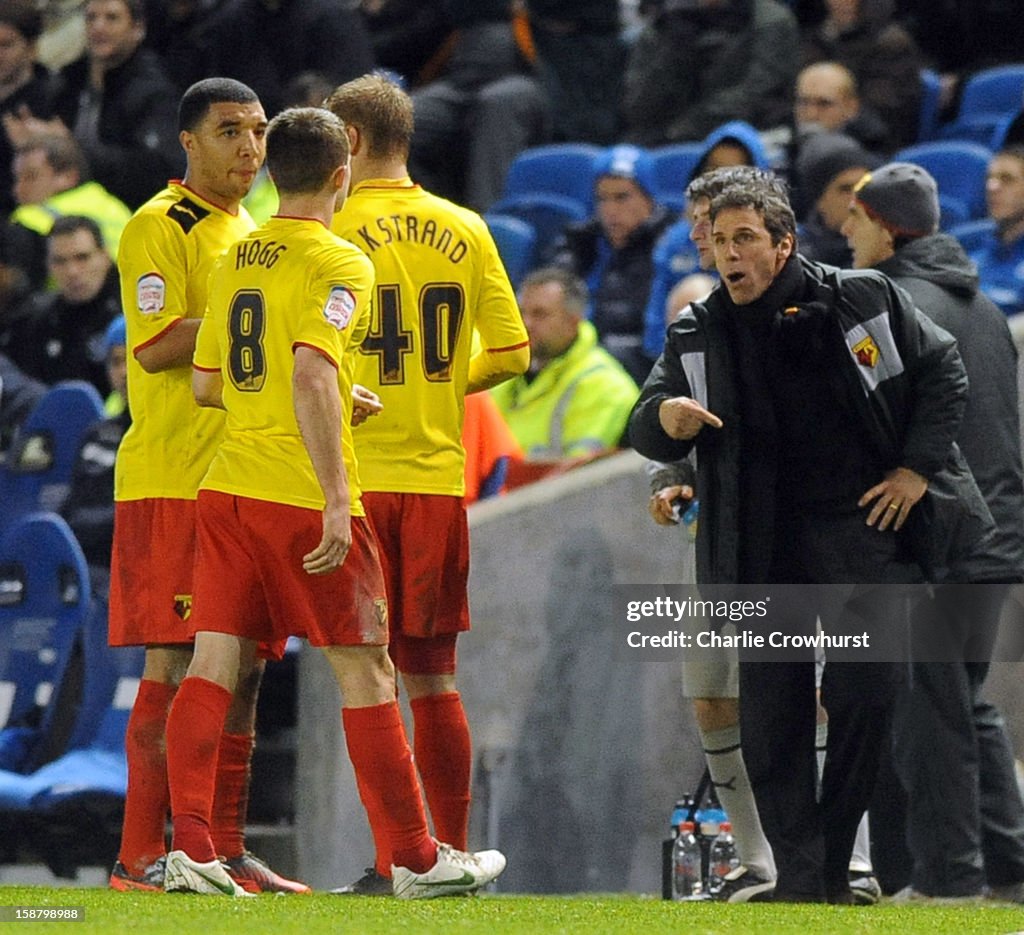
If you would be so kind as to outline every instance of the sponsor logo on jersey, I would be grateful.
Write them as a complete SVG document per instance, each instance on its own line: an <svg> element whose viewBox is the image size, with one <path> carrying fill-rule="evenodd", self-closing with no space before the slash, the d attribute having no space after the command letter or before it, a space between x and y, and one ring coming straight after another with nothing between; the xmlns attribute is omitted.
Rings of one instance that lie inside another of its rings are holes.
<svg viewBox="0 0 1024 935"><path fill-rule="evenodd" d="M355 294L348 288L343 286L335 286L331 289L323 310L326 321L339 331L343 330L349 323L357 305Z"/></svg>
<svg viewBox="0 0 1024 935"><path fill-rule="evenodd" d="M144 314L155 314L160 312L165 308L166 290L165 280L156 272L144 274L137 280L137 305L140 312Z"/></svg>
<svg viewBox="0 0 1024 935"><path fill-rule="evenodd" d="M210 214L209 210L202 207L190 199L185 197L170 206L167 211L167 216L177 222L186 234L198 223Z"/></svg>
<svg viewBox="0 0 1024 935"><path fill-rule="evenodd" d="M858 363L864 367L873 368L877 365L879 356L879 348L871 336L867 336L852 347L853 353Z"/></svg>
<svg viewBox="0 0 1024 935"><path fill-rule="evenodd" d="M192 594L174 595L174 611L177 616L184 621L188 619L191 613L192 601Z"/></svg>

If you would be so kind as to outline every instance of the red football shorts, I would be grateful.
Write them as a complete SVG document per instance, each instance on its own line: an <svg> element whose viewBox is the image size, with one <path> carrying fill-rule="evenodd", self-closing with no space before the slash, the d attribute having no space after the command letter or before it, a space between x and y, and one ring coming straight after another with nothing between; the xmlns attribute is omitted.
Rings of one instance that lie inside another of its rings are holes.
<svg viewBox="0 0 1024 935"><path fill-rule="evenodd" d="M267 643L281 642L291 635L306 637L313 646L384 645L388 642L387 604L376 544L366 518L352 517L352 545L341 567L329 575L313 576L303 570L302 557L318 546L323 531L320 511L205 490L198 495L195 595L190 630L220 632Z"/></svg>
<svg viewBox="0 0 1024 935"><path fill-rule="evenodd" d="M153 498L131 501L116 501L109 601L109 642L112 646L171 644L187 644L192 642L192 630L187 622L192 601L193 562L195 539L195 501L185 499Z"/></svg>
<svg viewBox="0 0 1024 935"><path fill-rule="evenodd" d="M461 497L429 494L382 492L363 492L362 501L380 549L381 563L386 585L392 633L408 637L425 638L456 633L470 629L467 589L469 566L469 538L465 507Z"/></svg>

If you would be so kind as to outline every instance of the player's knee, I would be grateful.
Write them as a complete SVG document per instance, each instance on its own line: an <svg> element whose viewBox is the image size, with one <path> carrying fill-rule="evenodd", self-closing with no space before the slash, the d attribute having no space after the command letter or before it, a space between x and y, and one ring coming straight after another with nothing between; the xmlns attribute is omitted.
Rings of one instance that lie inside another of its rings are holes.
<svg viewBox="0 0 1024 935"><path fill-rule="evenodd" d="M693 703L693 709L695 718L700 729L705 731L720 730L734 726L739 723L739 712L738 699L732 698L694 698Z"/></svg>
<svg viewBox="0 0 1024 935"><path fill-rule="evenodd" d="M395 700L397 694L394 668L385 646L332 646L324 649L333 670L343 697L345 707L362 707L383 704Z"/></svg>

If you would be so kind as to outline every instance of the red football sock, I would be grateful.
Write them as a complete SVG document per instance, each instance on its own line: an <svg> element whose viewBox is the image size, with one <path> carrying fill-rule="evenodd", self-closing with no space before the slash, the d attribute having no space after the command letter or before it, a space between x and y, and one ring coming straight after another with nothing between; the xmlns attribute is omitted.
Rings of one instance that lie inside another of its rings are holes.
<svg viewBox="0 0 1024 935"><path fill-rule="evenodd" d="M420 873L429 870L436 861L436 847L430 836L410 750L406 738L397 700L380 705L358 708L344 708L342 712L347 748L357 778L359 790L369 817L376 816L390 845L392 863Z"/></svg>
<svg viewBox="0 0 1024 935"><path fill-rule="evenodd" d="M421 778L437 838L461 850L466 850L470 804L470 786L472 755L469 727L459 692L442 693L412 699L411 706L414 722L414 745L415 763Z"/></svg>
<svg viewBox="0 0 1024 935"><path fill-rule="evenodd" d="M375 869L380 876L390 879L392 860L391 846L385 819L380 815L379 801L366 786L365 778L357 772L356 780L360 798L366 810L374 841L375 851Z"/></svg>
<svg viewBox="0 0 1024 935"><path fill-rule="evenodd" d="M224 733L220 742L212 816L211 834L216 853L220 856L231 858L241 855L244 851L245 829L249 791L251 757L255 737L248 734L232 734Z"/></svg>
<svg viewBox="0 0 1024 935"><path fill-rule="evenodd" d="M167 757L173 827L173 848L184 851L194 860L202 862L213 860L217 856L210 835L211 816L219 749L225 721L233 694L213 681L189 676L182 682L167 721Z"/></svg>
<svg viewBox="0 0 1024 935"><path fill-rule="evenodd" d="M165 829L169 804L165 739L165 732L168 710L175 695L175 686L143 678L139 684L138 692L129 718L125 741L128 777L119 860L132 874L139 875L166 851Z"/></svg>

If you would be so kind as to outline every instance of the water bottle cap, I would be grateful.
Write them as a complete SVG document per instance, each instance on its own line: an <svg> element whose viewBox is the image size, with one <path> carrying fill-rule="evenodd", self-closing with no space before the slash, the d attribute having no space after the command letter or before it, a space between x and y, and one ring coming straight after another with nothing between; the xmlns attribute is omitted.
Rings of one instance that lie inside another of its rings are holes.
<svg viewBox="0 0 1024 935"><path fill-rule="evenodd" d="M724 832L731 833L732 826L730 821L723 821L720 825L720 832Z"/></svg>
<svg viewBox="0 0 1024 935"><path fill-rule="evenodd" d="M694 823L690 821L685 821L680 823L679 827L680 831L693 832L695 827Z"/></svg>

